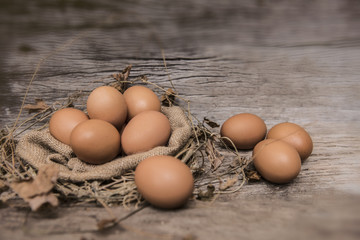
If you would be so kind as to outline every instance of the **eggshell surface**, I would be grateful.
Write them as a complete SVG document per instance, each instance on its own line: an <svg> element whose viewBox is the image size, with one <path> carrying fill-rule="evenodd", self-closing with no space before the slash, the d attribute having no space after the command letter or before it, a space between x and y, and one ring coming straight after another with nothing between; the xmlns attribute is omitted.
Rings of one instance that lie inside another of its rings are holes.
<svg viewBox="0 0 360 240"><path fill-rule="evenodd" d="M151 204L155 207L169 209L178 208L184 205L188 200L191 197L194 185L194 180L189 167L178 159L171 156L153 156L146 159L139 163L135 171L135 183L140 194Z"/></svg>
<svg viewBox="0 0 360 240"><path fill-rule="evenodd" d="M65 108L57 111L53 114L50 120L49 125L49 130L52 136L53 136L58 140L63 143L70 145L70 136L73 129L80 123L84 121L88 120L88 116L83 112L80 110L73 108Z"/></svg>
<svg viewBox="0 0 360 240"><path fill-rule="evenodd" d="M141 112L151 110L160 112L161 106L160 100L159 99L155 93L150 89L146 87L142 86L133 86L129 88L124 92L124 96L128 109L128 119L130 119Z"/></svg>
<svg viewBox="0 0 360 240"><path fill-rule="evenodd" d="M249 113L241 113L231 117L225 121L221 127L220 132L222 137L227 137L233 142L237 149L244 150L251 149L259 142L265 138L267 129L265 123L261 118L256 115ZM227 144L232 147L232 145L228 140Z"/></svg>
<svg viewBox="0 0 360 240"><path fill-rule="evenodd" d="M150 150L158 146L165 146L167 143L171 133L171 128L170 123L168 119L163 113L156 111L146 111L140 113L130 120L124 129L121 136L122 148L125 153L129 155L136 153L143 152Z"/></svg>
<svg viewBox="0 0 360 240"><path fill-rule="evenodd" d="M262 177L271 182L280 184L289 182L298 176L301 169L301 160L299 155L295 148L289 144L283 141L274 139L267 139L258 143L255 147L253 151L253 162L256 169Z"/></svg>
<svg viewBox="0 0 360 240"><path fill-rule="evenodd" d="M83 161L92 164L102 164L112 160L119 154L120 150L120 135L116 128L111 124L105 121L96 119L90 119L90 120L83 122L76 126L72 132L71 137L71 144L72 149L78 158Z"/></svg>
<svg viewBox="0 0 360 240"><path fill-rule="evenodd" d="M87 109L90 119L98 119L106 121L114 125L117 129L121 129L122 126L126 120L127 116L127 108L126 104L125 99L121 93L115 88L110 86L102 86L93 90L88 97L87 102Z"/></svg>
<svg viewBox="0 0 360 240"><path fill-rule="evenodd" d="M295 147L301 158L304 162L311 154L313 150L313 144L312 140L310 136L306 130L300 126L294 123L285 122L276 125L271 128L268 133L267 138L270 139L279 139L288 143Z"/></svg>

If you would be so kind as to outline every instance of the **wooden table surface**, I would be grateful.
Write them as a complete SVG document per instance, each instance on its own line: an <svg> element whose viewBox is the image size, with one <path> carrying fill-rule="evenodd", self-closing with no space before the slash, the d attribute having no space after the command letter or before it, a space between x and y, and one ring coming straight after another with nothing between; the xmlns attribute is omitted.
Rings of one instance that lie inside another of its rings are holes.
<svg viewBox="0 0 360 240"><path fill-rule="evenodd" d="M192 200L186 208L175 211L163 211L147 207L107 232L96 232L96 221L107 216L105 209L92 205L62 205L52 212L29 213L27 208L6 206L0 208L0 239L226 239L360 239L360 233L360 64L360 2L355 0L273 1L260 0L244 1L190 1L141 1L100 1L64 0L48 1L0 0L0 128L14 123L27 87L38 63L42 61L37 75L30 88L26 103L31 103L38 97L50 103L66 98L70 92L82 89L90 90L89 83L119 71L129 64L133 66L131 76L147 75L149 80L165 87L170 87L169 76L181 96L190 100L191 112L199 119L208 118L221 124L229 117L237 113L250 112L261 116L269 128L280 122L289 121L304 126L312 136L314 143L313 155L302 165L302 171L296 180L287 185L275 185L264 181L249 183L236 193L222 196L212 203ZM112 210L119 218L132 211L121 207ZM163 55L166 59L167 71L164 66ZM252 152L241 152L246 157ZM25 111L20 119L28 117Z"/></svg>

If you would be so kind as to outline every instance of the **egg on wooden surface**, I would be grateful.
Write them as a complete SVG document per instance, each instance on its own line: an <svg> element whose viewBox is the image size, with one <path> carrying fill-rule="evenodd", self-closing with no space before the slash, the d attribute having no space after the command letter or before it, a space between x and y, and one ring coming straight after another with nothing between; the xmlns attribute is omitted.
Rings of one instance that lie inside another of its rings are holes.
<svg viewBox="0 0 360 240"><path fill-rule="evenodd" d="M146 87L137 85L138 86L133 86L127 89L123 94L127 105L128 113L128 119L130 119L141 112L151 110L160 112L161 106L160 100L159 99L155 93L150 89Z"/></svg>
<svg viewBox="0 0 360 240"><path fill-rule="evenodd" d="M231 117L225 121L221 127L220 132L222 137L227 137L233 142L237 149L244 150L251 149L259 142L265 138L267 129L265 123L261 118L256 115L249 113L241 113ZM225 139L225 142L231 147L233 147L231 143Z"/></svg>
<svg viewBox="0 0 360 240"><path fill-rule="evenodd" d="M254 147L253 154L253 162L256 169L260 174L263 178L271 182L281 184L289 182L297 177L301 169L301 160L299 155L295 148L291 145L283 141L275 139L267 139L260 142Z"/></svg>
<svg viewBox="0 0 360 240"><path fill-rule="evenodd" d="M73 151L78 158L83 161L92 164L102 164L112 160L119 154L121 146L120 143L120 135L117 129L111 124L103 120L95 119L91 119L81 123L75 127L71 134L70 145Z"/></svg>
<svg viewBox="0 0 360 240"><path fill-rule="evenodd" d="M87 109L90 119L98 119L106 121L114 125L117 129L121 129L122 126L126 120L127 116L127 108L126 104L125 99L121 93L115 88L110 86L102 86L93 90L88 97L87 102Z"/></svg>
<svg viewBox="0 0 360 240"><path fill-rule="evenodd" d="M134 117L128 122L123 131L121 137L122 148L126 155L130 155L135 153L144 152L152 149L158 146L165 146L169 139L171 132L171 128L170 123L168 119L163 113L156 111L145 111L140 113Z"/></svg>
<svg viewBox="0 0 360 240"><path fill-rule="evenodd" d="M80 123L84 121L88 120L88 116L82 111L74 108L66 108L58 110L54 113L50 119L49 124L49 130L51 135L61 142L70 145L70 136L73 129Z"/></svg>
<svg viewBox="0 0 360 240"><path fill-rule="evenodd" d="M313 148L313 143L311 138L307 131L303 128L297 124L288 122L284 122L276 125L271 128L268 133L267 136L268 139L280 139L292 145L298 152L303 162L311 155Z"/></svg>
<svg viewBox="0 0 360 240"><path fill-rule="evenodd" d="M155 207L169 209L178 208L184 205L188 200L191 197L194 186L194 180L190 168L178 159L174 157L160 155L162 156L155 156L147 158L139 163L135 171L135 183L139 192L144 198L146 200Z"/></svg>

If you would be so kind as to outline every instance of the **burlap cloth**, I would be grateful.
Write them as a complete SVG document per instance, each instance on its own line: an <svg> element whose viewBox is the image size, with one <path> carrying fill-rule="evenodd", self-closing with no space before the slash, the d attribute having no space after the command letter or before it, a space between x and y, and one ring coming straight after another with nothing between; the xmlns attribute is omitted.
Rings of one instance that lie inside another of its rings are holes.
<svg viewBox="0 0 360 240"><path fill-rule="evenodd" d="M192 135L192 131L191 126L187 117L183 110L180 107L174 106L172 107L162 107L161 111L169 118L172 132L167 146L160 146L146 152L123 157L119 157L107 163L100 165L91 165L83 162L75 156L70 146L64 144L55 139L49 132L48 129L40 131L32 131L24 135L19 141L16 149L16 153L19 157L38 169L42 166L49 163L57 165L60 171L59 178L65 180L69 180L75 182L80 182L88 180L107 180L121 175L127 171L135 168L139 162L148 157L156 155L175 155L184 145Z"/></svg>

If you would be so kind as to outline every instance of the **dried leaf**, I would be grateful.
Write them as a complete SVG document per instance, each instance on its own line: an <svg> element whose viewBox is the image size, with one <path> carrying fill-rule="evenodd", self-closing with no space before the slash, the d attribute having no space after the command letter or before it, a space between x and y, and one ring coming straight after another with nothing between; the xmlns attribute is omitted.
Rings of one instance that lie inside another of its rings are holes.
<svg viewBox="0 0 360 240"><path fill-rule="evenodd" d="M48 203L52 206L54 207L58 206L58 202L59 203L57 198L54 194L50 193L45 195L40 195L33 198L28 201L29 204L33 212L39 209L43 204Z"/></svg>
<svg viewBox="0 0 360 240"><path fill-rule="evenodd" d="M126 81L130 74L130 71L132 67L132 65L128 65L122 72L123 80Z"/></svg>
<svg viewBox="0 0 360 240"><path fill-rule="evenodd" d="M246 177L250 180L258 181L262 178L261 177L257 171L251 170L246 170L245 173Z"/></svg>
<svg viewBox="0 0 360 240"><path fill-rule="evenodd" d="M125 67L121 73L113 74L114 79L118 81L127 81L128 78L130 74L130 71L132 67L132 65L127 65L129 66Z"/></svg>
<svg viewBox="0 0 360 240"><path fill-rule="evenodd" d="M217 123L210 120L205 117L204 118L204 122L212 128L216 128L221 126Z"/></svg>
<svg viewBox="0 0 360 240"><path fill-rule="evenodd" d="M161 96L160 101L161 101L163 105L168 106L172 106L173 102L174 104L176 94L177 94L172 88L168 88L166 92Z"/></svg>
<svg viewBox="0 0 360 240"><path fill-rule="evenodd" d="M221 155L219 151L215 148L214 143L212 140L213 139L208 139L206 143L205 149L208 157L211 164L212 170L214 171L221 165L224 158L225 157Z"/></svg>
<svg viewBox="0 0 360 240"><path fill-rule="evenodd" d="M238 176L237 175L232 178L227 178L226 182L224 183L226 184L222 184L219 186L219 190L223 191L224 190L225 190L233 186L238 180Z"/></svg>
<svg viewBox="0 0 360 240"><path fill-rule="evenodd" d="M100 231L110 227L112 227L118 223L116 222L118 222L116 218L111 218L109 219L104 219L100 220L97 224L98 230L100 230Z"/></svg>
<svg viewBox="0 0 360 240"><path fill-rule="evenodd" d="M132 65L128 65L121 73L113 74L112 77L117 81L114 83L110 85L118 90L123 93L126 90L127 86L127 80L130 74L130 71L132 67Z"/></svg>
<svg viewBox="0 0 360 240"><path fill-rule="evenodd" d="M57 179L59 170L56 166L51 164L52 165L46 165L39 169L39 170L38 174L34 180L20 182L11 184L11 186L15 192L17 192L19 196L23 198L24 199L33 197L37 195L48 193L53 187Z"/></svg>
<svg viewBox="0 0 360 240"><path fill-rule="evenodd" d="M39 99L35 99L35 104L28 104L24 106L24 109L27 109L29 112L29 114L33 112L43 111L49 108L49 106L43 101L45 100Z"/></svg>
<svg viewBox="0 0 360 240"><path fill-rule="evenodd" d="M214 197L214 193L215 189L214 185L210 184L207 187L207 191L203 192L205 191L200 191L197 197L198 199L203 200L210 200Z"/></svg>
<svg viewBox="0 0 360 240"><path fill-rule="evenodd" d="M49 203L53 206L58 206L58 201L55 195L51 194L50 192L56 182L58 176L59 170L55 165L50 164L44 166L40 168L36 178L31 180L13 183L10 186L17 194L27 202L28 202L33 211L36 211L39 207L45 203Z"/></svg>

